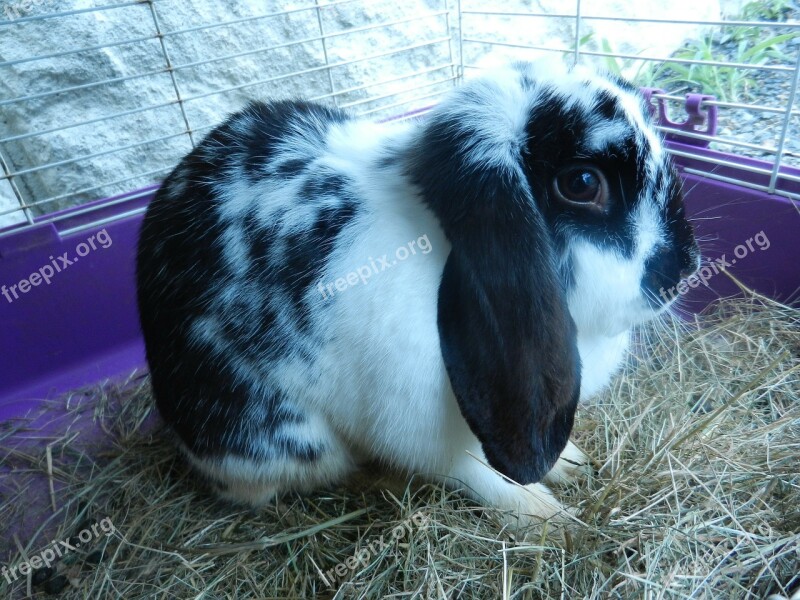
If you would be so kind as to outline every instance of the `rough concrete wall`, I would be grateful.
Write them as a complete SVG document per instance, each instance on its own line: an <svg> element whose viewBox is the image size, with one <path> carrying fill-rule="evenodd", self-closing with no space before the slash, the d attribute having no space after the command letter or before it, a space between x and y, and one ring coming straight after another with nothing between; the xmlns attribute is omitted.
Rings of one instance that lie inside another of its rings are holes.
<svg viewBox="0 0 800 600"><path fill-rule="evenodd" d="M337 90L345 90L448 64L452 53L458 62L457 17L438 16L330 38L325 42L311 41L168 72L157 30L168 32L314 5L313 0L167 0L38 21L25 21L25 17L101 5L94 1L0 0L0 20L11 18L12 24L0 27L0 63L130 40L134 41L48 59L0 65L0 104L0 139L64 127L42 135L0 143L0 153L13 171L35 169L13 180L27 204L65 195L34 210L43 213L132 189L158 180L212 125L253 98L320 97ZM327 34L410 18L455 7L455 0L406 0L402 2L365 0L311 10L163 37L172 67L321 36L320 27ZM510 18L463 15L464 34L480 39L566 48L572 47L575 19ZM394 107L400 102L448 89L452 82L438 83L406 94L401 91L452 77L456 72L448 68L324 99L377 117L412 108L415 103ZM582 27L596 30L595 39L612 39L617 50L666 56L688 38L700 34L694 26L647 26L587 20ZM679 18L716 19L720 13L719 1L672 0L582 0L582 13ZM513 0L495 5L496 10L555 13L574 11L573 3L556 0ZM327 63L336 64L451 35L457 40L329 69L318 69ZM475 43L465 45L465 63L480 62L492 48ZM0 180L0 212L19 205L7 182ZM310 73L256 85L250 83L305 69ZM87 125L67 126L125 111L133 113ZM463 9L486 8L486 2L462 0ZM195 98L205 93L245 85L235 91ZM521 55L519 50L495 48L495 54ZM0 226L23 215L0 215ZM34 93L42 96L22 102L7 102ZM119 78L119 82L95 86L93 82ZM111 183L141 173L146 175L118 184ZM36 170L41 165L64 161L60 166ZM85 86L55 95L53 90ZM184 103L176 103L176 87ZM416 105L429 104L433 99L422 99Z"/></svg>

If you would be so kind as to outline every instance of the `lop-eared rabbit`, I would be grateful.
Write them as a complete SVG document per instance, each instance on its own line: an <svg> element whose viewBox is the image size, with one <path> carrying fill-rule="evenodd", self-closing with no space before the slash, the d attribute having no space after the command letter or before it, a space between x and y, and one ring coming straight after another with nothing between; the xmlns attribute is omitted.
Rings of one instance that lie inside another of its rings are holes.
<svg viewBox="0 0 800 600"><path fill-rule="evenodd" d="M257 507L288 491L305 491L336 483L366 459L459 488L488 505L526 517L548 518L563 510L543 482L573 475L586 457L568 441L578 403L605 387L626 353L632 327L656 317L672 300L663 293L698 268L699 254L684 208L681 183L637 89L625 80L583 68L540 63L516 63L466 82L419 120L380 124L314 103L299 101L253 103L214 129L169 175L146 212L138 250L138 304L159 413L175 432L188 459L224 498Z"/></svg>

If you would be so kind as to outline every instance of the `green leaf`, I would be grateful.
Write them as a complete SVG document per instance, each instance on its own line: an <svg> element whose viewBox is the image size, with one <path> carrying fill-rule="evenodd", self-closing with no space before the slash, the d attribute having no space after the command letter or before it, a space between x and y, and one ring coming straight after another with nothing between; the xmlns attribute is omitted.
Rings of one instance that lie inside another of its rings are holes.
<svg viewBox="0 0 800 600"><path fill-rule="evenodd" d="M741 55L743 62L749 62L751 58L760 54L770 47L781 44L798 36L800 33L796 32L789 33L775 36L760 43L755 46Z"/></svg>
<svg viewBox="0 0 800 600"><path fill-rule="evenodd" d="M618 76L621 76L621 68L617 59L611 56L605 57L608 70L612 73ZM608 54L612 54L613 50L609 42L605 37L601 41L601 47L603 51Z"/></svg>

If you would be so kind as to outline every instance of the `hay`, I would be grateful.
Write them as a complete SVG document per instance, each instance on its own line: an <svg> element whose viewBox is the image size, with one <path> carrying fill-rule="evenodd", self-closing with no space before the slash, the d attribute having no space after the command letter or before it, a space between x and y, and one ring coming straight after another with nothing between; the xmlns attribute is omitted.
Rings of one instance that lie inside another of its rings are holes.
<svg viewBox="0 0 800 600"><path fill-rule="evenodd" d="M256 514L214 500L175 454L169 434L151 423L152 406L146 379L140 376L121 387L106 386L92 392L90 401L76 402L58 435L48 437L49 454L42 445L21 449L11 444L11 429L0 436L0 457L17 472L18 492L9 492L0 509L0 523L18 522L32 499L28 481L38 477L51 528L18 533L6 557L14 565L107 516L116 530L61 558L47 583L36 585L24 576L10 585L0 577L0 591L9 597L63 586L62 598L701 598L712 600L789 596L800 587L800 458L800 314L795 310L754 298L724 302L694 325L668 320L643 330L631 364L602 397L580 410L574 438L598 463L593 475L556 490L564 502L577 508L585 526L571 528L563 545L552 536L521 542L501 526L499 515L434 485L371 481L371 473L341 489L288 498ZM109 446L81 445L78 415L90 416L108 432Z"/></svg>

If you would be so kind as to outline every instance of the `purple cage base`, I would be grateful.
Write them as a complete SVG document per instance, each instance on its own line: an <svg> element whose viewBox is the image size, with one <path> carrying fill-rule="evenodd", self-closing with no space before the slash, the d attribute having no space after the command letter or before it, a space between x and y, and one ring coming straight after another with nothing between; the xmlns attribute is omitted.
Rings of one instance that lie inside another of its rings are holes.
<svg viewBox="0 0 800 600"><path fill-rule="evenodd" d="M142 213L158 186L154 186L59 213L57 221L33 225L23 224L8 228L10 234L0 238L0 286L17 285L17 299L0 296L0 344L5 359L0 362L0 423L23 416L58 394L104 380L123 376L146 366L135 300L135 249ZM712 260L725 255L730 263L736 248L762 231L769 241L769 249L755 248L728 268L744 284L766 295L785 302L795 301L800 281L800 203L743 186L725 183L683 172L688 167L707 170L707 162L679 157L675 162L685 178L687 212L693 219L706 257ZM112 242L106 249L99 246L62 271L22 293L18 283L67 252L70 259L75 258L77 246L104 229ZM746 170L755 167L770 169L768 163L671 142L671 147L738 163L742 167L719 167L713 172L764 186L769 176ZM737 294L739 288L723 274L712 276L707 286L689 290L682 305L691 312L698 312L714 299ZM781 190L800 194L800 184L781 180ZM800 169L785 168L784 172L800 177ZM87 207L98 209L87 214Z"/></svg>

